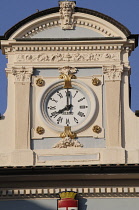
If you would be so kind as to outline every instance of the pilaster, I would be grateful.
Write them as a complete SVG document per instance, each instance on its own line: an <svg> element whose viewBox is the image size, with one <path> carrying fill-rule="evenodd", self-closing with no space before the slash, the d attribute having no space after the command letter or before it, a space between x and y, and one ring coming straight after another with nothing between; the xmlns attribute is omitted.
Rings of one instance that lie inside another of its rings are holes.
<svg viewBox="0 0 139 210"><path fill-rule="evenodd" d="M105 100L106 120L106 137L107 147L121 147L122 143L121 136L121 74L123 70L123 66L117 66L111 65L113 66L104 66L103 69L105 84Z"/></svg>
<svg viewBox="0 0 139 210"><path fill-rule="evenodd" d="M15 149L29 149L30 145L30 78L32 73L32 69L28 69L24 67L19 67L21 68L14 68L13 67L12 72L15 77Z"/></svg>

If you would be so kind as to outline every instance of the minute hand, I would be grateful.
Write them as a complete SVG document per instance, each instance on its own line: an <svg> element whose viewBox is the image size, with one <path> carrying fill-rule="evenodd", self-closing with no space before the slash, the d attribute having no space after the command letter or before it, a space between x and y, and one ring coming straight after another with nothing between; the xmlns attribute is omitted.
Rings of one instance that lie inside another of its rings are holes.
<svg viewBox="0 0 139 210"><path fill-rule="evenodd" d="M67 103L67 108L69 106L69 102L70 94L69 90L67 89L66 95Z"/></svg>

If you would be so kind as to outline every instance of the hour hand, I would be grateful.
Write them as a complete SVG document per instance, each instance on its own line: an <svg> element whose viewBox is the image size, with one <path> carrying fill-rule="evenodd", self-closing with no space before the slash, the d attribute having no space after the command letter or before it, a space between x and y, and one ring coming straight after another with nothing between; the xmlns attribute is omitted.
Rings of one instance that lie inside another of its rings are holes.
<svg viewBox="0 0 139 210"><path fill-rule="evenodd" d="M57 112L58 113L62 113L67 110L67 106Z"/></svg>
<svg viewBox="0 0 139 210"><path fill-rule="evenodd" d="M56 113L63 113L65 111L69 111L70 109L73 105L71 103L70 105L66 105L63 109L60 110Z"/></svg>

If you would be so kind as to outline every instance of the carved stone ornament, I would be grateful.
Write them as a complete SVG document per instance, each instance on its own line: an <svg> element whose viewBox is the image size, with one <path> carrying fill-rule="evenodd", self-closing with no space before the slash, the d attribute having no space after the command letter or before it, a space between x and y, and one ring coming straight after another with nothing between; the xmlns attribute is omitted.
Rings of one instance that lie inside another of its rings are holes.
<svg viewBox="0 0 139 210"><path fill-rule="evenodd" d="M57 53L50 53L49 55L44 53L34 54L27 54L17 55L17 59L16 57L17 62L48 62L46 63L55 62L87 62L98 61L102 62L107 61L118 61L120 60L119 55L119 53L84 53L78 53L80 52L72 53L61 53L55 52Z"/></svg>
<svg viewBox="0 0 139 210"><path fill-rule="evenodd" d="M67 75L76 73L77 71L77 69L73 67L68 66L64 66L64 67L59 68L59 73Z"/></svg>
<svg viewBox="0 0 139 210"><path fill-rule="evenodd" d="M104 66L103 68L103 72L105 76L105 80L109 80L113 81L117 80L121 80L121 74L123 71L123 66L117 66L114 65L110 66Z"/></svg>
<svg viewBox="0 0 139 210"><path fill-rule="evenodd" d="M60 8L59 13L60 11L60 16L61 28L65 30L73 29L74 27L74 17L73 19L74 10L75 6L76 6L74 1L60 1L59 4L60 4Z"/></svg>
<svg viewBox="0 0 139 210"><path fill-rule="evenodd" d="M83 146L78 140L72 139L70 137L66 137L62 139L61 139L58 143L53 146L53 148L61 148L76 147L83 147Z"/></svg>
<svg viewBox="0 0 139 210"><path fill-rule="evenodd" d="M12 73L15 77L15 82L30 82L31 75L33 71L34 70L29 70L22 66L21 68L14 68L13 66L12 71Z"/></svg>

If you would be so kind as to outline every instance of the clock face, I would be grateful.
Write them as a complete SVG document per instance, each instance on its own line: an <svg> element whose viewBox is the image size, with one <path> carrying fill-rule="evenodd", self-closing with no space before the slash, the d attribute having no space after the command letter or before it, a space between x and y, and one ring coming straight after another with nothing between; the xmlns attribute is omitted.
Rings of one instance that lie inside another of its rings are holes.
<svg viewBox="0 0 139 210"><path fill-rule="evenodd" d="M41 100L41 113L46 123L52 128L59 131L63 131L64 126L71 126L72 131L76 131L79 130L84 127L89 123L93 116L95 112L96 106L95 98L93 94L89 88L85 85L82 84L78 82L74 82L72 85L72 88L68 89L64 88L63 89L64 83L58 83L50 86L44 93ZM90 95L91 93L91 97L90 99ZM92 114L91 116L90 118L90 114ZM93 105L92 103L93 100Z"/></svg>
<svg viewBox="0 0 139 210"><path fill-rule="evenodd" d="M87 98L85 94L75 87L74 87L71 89L63 89L62 87L52 92L48 100L45 104L45 109L48 116L51 120L54 123L61 126L76 126L80 124L88 115L89 106L88 103Z"/></svg>

